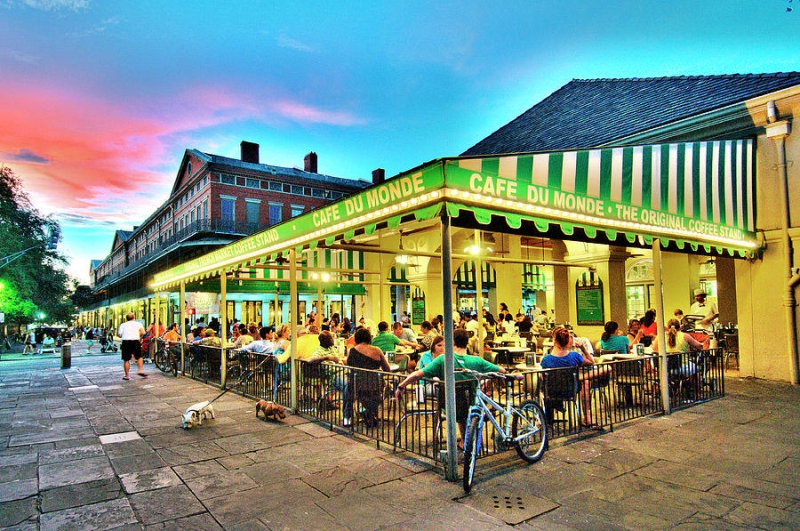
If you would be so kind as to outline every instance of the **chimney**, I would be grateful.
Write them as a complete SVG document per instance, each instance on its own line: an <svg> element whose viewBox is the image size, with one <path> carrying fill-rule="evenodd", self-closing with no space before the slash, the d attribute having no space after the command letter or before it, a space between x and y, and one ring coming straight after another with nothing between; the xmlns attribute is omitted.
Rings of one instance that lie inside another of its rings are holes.
<svg viewBox="0 0 800 531"><path fill-rule="evenodd" d="M304 161L304 171L311 173L318 173L318 157L315 152L311 152L305 156Z"/></svg>
<svg viewBox="0 0 800 531"><path fill-rule="evenodd" d="M373 184L379 184L384 182L385 178L385 170L382 168L378 168L372 171L372 180Z"/></svg>
<svg viewBox="0 0 800 531"><path fill-rule="evenodd" d="M240 144L241 154L241 161L258 164L260 163L259 148L259 144L243 140Z"/></svg>

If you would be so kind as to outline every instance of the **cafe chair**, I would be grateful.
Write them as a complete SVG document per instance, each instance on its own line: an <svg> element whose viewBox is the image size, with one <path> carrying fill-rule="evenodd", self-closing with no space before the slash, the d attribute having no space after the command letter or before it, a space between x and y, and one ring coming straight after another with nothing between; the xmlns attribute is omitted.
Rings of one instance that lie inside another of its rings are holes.
<svg viewBox="0 0 800 531"><path fill-rule="evenodd" d="M324 386L327 378L321 358L310 361L298 361L300 369L301 381L301 393L298 401L302 412L311 412L318 411L324 392Z"/></svg>
<svg viewBox="0 0 800 531"><path fill-rule="evenodd" d="M511 368L514 366L513 361L513 357L512 353L506 350L496 349L494 359L494 364L500 366L507 368Z"/></svg>
<svg viewBox="0 0 800 531"><path fill-rule="evenodd" d="M629 408L635 405L634 394L641 395L646 384L646 380L644 372L644 368L641 361L637 360L624 360L612 363L612 369L613 375L618 391L617 407L625 407Z"/></svg>
<svg viewBox="0 0 800 531"><path fill-rule="evenodd" d="M550 369L541 373L543 400L546 419L549 426L561 422L567 425L566 431L570 431L580 425L581 414L578 382L576 369ZM556 412L562 413L562 418L556 419Z"/></svg>
<svg viewBox="0 0 800 531"><path fill-rule="evenodd" d="M725 354L724 357L724 367L728 369L728 361L731 357L735 360L737 370L739 367L739 347L738 334L731 334L725 333L723 337Z"/></svg>
<svg viewBox="0 0 800 531"><path fill-rule="evenodd" d="M406 373L408 369L409 355L405 353L401 353L395 352L394 357L394 363L398 365L398 372L402 373Z"/></svg>

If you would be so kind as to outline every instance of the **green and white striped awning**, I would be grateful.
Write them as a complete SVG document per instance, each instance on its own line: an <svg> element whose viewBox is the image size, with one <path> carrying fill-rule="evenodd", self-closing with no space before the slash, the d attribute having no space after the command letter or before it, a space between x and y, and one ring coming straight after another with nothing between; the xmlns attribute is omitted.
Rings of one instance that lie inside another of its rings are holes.
<svg viewBox="0 0 800 531"><path fill-rule="evenodd" d="M484 220L495 209L516 211L532 220L545 231L550 220L563 224L568 234L571 227L578 226L585 229L590 236L600 229L614 235L623 231L631 242L638 235L675 240L682 246L688 242L695 248L699 245L742 251L754 247L756 225L753 140L730 140L597 149L591 150L492 157L466 158L448 161L446 171L447 198L478 204L477 217ZM452 213L461 207L450 207Z"/></svg>
<svg viewBox="0 0 800 531"><path fill-rule="evenodd" d="M496 157L469 157L437 160L297 217L155 275L152 287L159 289L214 276L271 259L292 249L304 253L311 264L318 245L352 240L357 231L370 236L380 225L395 230L406 218L421 221L444 215L458 219L465 213L482 225L501 221L513 231L525 224L530 233L562 235L569 239L580 228L583 237L618 244L650 245L655 237L680 249L746 256L757 248L756 235L755 161L753 140L729 140L625 147L549 153L520 154ZM349 258L356 270L362 262Z"/></svg>
<svg viewBox="0 0 800 531"><path fill-rule="evenodd" d="M546 278L543 272L538 265L528 264L523 264L522 287L534 290L546 290Z"/></svg>

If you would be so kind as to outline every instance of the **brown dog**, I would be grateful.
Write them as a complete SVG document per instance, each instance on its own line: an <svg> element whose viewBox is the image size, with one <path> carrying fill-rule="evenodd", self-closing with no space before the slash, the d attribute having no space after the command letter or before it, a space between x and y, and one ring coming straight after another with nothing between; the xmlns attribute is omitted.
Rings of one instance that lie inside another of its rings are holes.
<svg viewBox="0 0 800 531"><path fill-rule="evenodd" d="M258 419L259 411L263 411L265 421L269 416L276 420L279 419L285 419L286 415L284 407L271 401L267 401L262 399L256 403L256 416Z"/></svg>

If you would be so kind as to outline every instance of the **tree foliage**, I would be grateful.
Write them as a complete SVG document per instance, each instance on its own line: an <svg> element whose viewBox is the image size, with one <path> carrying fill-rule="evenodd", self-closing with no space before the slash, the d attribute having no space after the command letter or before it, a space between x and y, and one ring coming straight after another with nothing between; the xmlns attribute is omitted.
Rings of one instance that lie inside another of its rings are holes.
<svg viewBox="0 0 800 531"><path fill-rule="evenodd" d="M66 263L64 257L48 244L51 234L60 234L58 223L52 219L41 215L32 205L18 178L9 167L0 167L0 285L0 310L5 314L6 322L26 323L36 321L38 314L44 314L49 322L68 322L74 307L70 298L70 279L63 269Z"/></svg>

